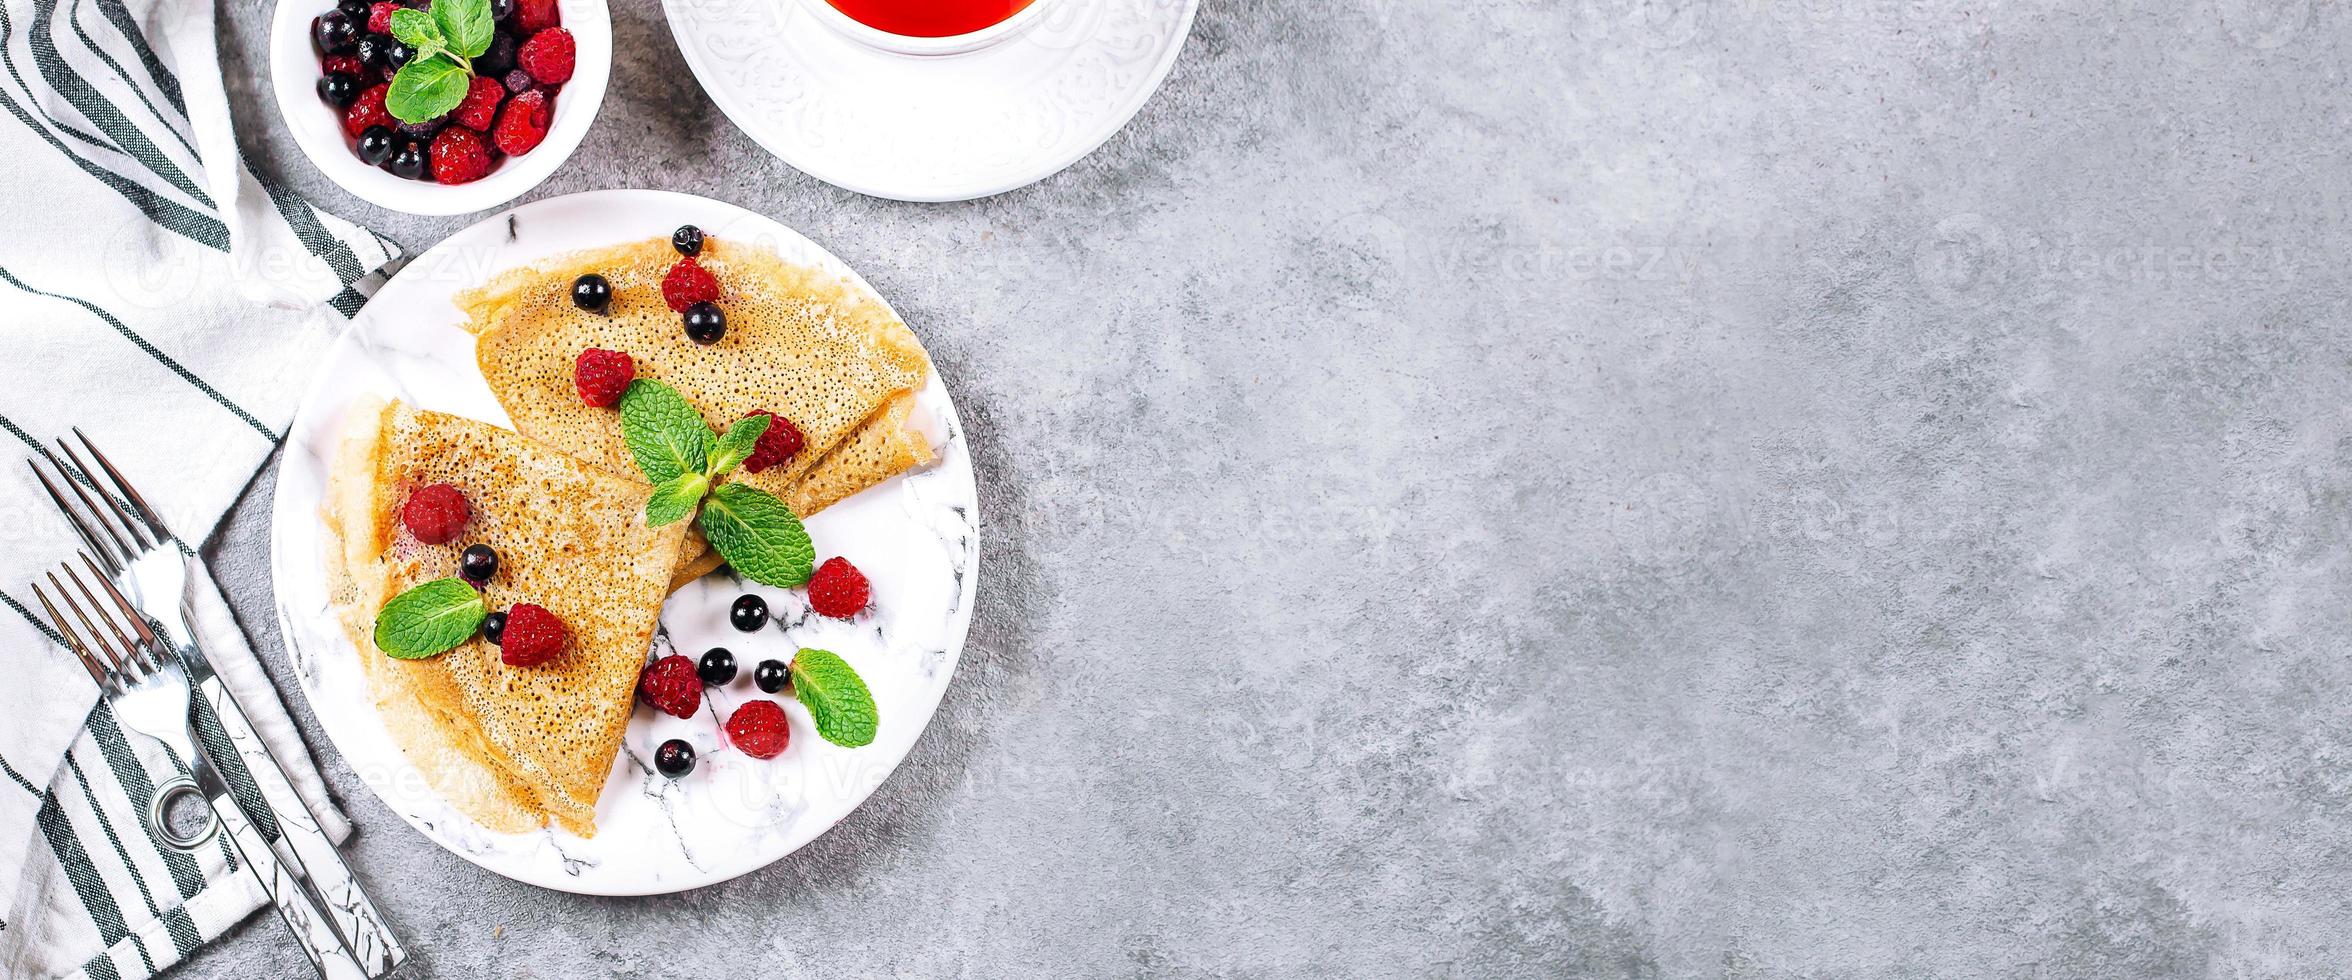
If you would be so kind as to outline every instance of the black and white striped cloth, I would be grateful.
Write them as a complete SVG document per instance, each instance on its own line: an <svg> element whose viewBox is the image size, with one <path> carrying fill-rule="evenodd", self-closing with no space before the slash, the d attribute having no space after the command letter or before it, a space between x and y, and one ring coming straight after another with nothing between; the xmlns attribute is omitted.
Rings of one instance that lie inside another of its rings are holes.
<svg viewBox="0 0 2352 980"><path fill-rule="evenodd" d="M212 0L0 0L0 336L0 442L21 456L78 425L109 453L185 539L206 536L278 442L317 358L398 253L394 244L257 180L239 157L218 61ZM147 791L175 768L152 742L126 732L97 702L95 689L30 608L28 584L78 546L23 466L0 461L0 666L0 977L144 978L166 968L259 907L263 896L224 844L190 855L158 846L136 816ZM338 839L348 831L216 588L196 582L197 627L220 670ZM251 776L233 765L225 775L249 796Z"/></svg>

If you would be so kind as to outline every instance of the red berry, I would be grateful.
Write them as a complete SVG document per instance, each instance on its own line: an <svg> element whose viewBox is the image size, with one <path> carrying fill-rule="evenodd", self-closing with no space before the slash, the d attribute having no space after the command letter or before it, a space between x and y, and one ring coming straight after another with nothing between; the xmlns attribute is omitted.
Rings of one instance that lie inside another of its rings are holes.
<svg viewBox="0 0 2352 980"><path fill-rule="evenodd" d="M561 651L568 639L568 630L555 615L538 605L525 603L509 607L499 644L502 662L509 666L526 667L546 662Z"/></svg>
<svg viewBox="0 0 2352 980"><path fill-rule="evenodd" d="M588 348L579 353L575 363L575 387L583 403L595 407L615 407L635 377L633 359L625 352Z"/></svg>
<svg viewBox="0 0 2352 980"><path fill-rule="evenodd" d="M551 26L532 35L518 49L517 64L535 80L544 84L561 84L570 80L575 70L576 56L576 41L567 29Z"/></svg>
<svg viewBox="0 0 2352 980"><path fill-rule="evenodd" d="M560 13L556 0L519 0L516 15L516 27L524 33L535 33L560 24Z"/></svg>
<svg viewBox="0 0 2352 980"><path fill-rule="evenodd" d="M747 755L759 759L772 759L784 752L790 739L785 713L774 701L754 700L741 705L727 720L725 729L730 741Z"/></svg>
<svg viewBox="0 0 2352 980"><path fill-rule="evenodd" d="M494 79L476 76L471 79L466 96L456 109L452 111L451 118L460 125L481 132L489 131L495 119L501 102L506 96L504 86Z"/></svg>
<svg viewBox="0 0 2352 980"><path fill-rule="evenodd" d="M369 33L385 34L390 32L390 24L393 12L401 8L398 4L390 2L377 2L370 5L366 28Z"/></svg>
<svg viewBox="0 0 2352 980"><path fill-rule="evenodd" d="M493 140L500 150L510 155L520 155L528 152L543 141L551 124L552 108L549 95L544 90L532 89L515 96L498 115L493 132Z"/></svg>
<svg viewBox="0 0 2352 980"><path fill-rule="evenodd" d="M399 125L386 108L385 102L388 91L388 84L378 84L366 90L345 110L343 124L347 136L356 139L367 129L373 126L393 127Z"/></svg>
<svg viewBox="0 0 2352 980"><path fill-rule="evenodd" d="M748 414L769 417L772 421L756 442L752 453L743 463L743 468L754 474L788 461L804 447L805 441L803 434L790 420L766 410L756 410Z"/></svg>
<svg viewBox="0 0 2352 980"><path fill-rule="evenodd" d="M682 258L665 274L661 287L665 302L673 311L682 313L686 308L698 302L715 302L720 296L719 286L714 277L692 258Z"/></svg>
<svg viewBox="0 0 2352 980"><path fill-rule="evenodd" d="M867 577L844 558L836 556L827 560L815 571L807 585L807 594L812 609L821 615L841 619L850 619L865 609L870 600L870 586Z"/></svg>
<svg viewBox="0 0 2352 980"><path fill-rule="evenodd" d="M340 72L352 75L358 79L367 77L366 65L353 55L329 55L322 60L322 73L333 73Z"/></svg>
<svg viewBox="0 0 2352 980"><path fill-rule="evenodd" d="M683 655L672 655L655 661L644 669L638 685L638 696L647 703L668 714L682 718L692 717L700 708L702 684L693 662Z"/></svg>
<svg viewBox="0 0 2352 980"><path fill-rule="evenodd" d="M402 509L402 522L417 539L427 544L445 544L455 539L462 533L470 518L468 503L462 492L450 484L436 483L414 491Z"/></svg>
<svg viewBox="0 0 2352 980"><path fill-rule="evenodd" d="M444 127L430 145L429 158L435 180L443 184L462 184L481 178L489 172L491 161L487 144L481 134L465 127L452 125Z"/></svg>

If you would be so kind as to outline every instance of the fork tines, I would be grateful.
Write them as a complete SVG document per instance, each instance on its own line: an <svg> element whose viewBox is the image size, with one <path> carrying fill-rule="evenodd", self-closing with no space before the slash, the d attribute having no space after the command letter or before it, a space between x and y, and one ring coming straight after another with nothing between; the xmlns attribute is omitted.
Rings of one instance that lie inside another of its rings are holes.
<svg viewBox="0 0 2352 980"><path fill-rule="evenodd" d="M82 627L79 633L36 582L32 587L33 594L65 639L68 647L102 687L119 688L122 673L141 676L161 666L154 658L162 656L155 639L144 619L96 568L87 554L79 554L122 617L113 616L68 562L60 566L75 588L69 591L54 571L47 574L51 586ZM74 590L89 604L88 613L75 598ZM131 626L128 633L123 626L126 619ZM87 643L83 638L84 632L91 638Z"/></svg>
<svg viewBox="0 0 2352 980"><path fill-rule="evenodd" d="M78 427L71 430L98 466L94 472L72 445L61 438L57 442L64 459L44 448L39 451L61 483L83 507L76 509L36 460L26 461L46 492L108 572L119 573L127 563L148 551L177 541L154 511ZM121 496L108 493L93 473L101 471Z"/></svg>

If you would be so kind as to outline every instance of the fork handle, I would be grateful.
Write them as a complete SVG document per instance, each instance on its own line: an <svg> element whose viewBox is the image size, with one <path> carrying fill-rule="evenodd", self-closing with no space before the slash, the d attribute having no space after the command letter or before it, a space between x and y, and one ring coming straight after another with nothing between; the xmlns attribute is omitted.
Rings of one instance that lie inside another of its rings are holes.
<svg viewBox="0 0 2352 980"><path fill-rule="evenodd" d="M251 774L292 853L287 871L308 883L324 900L327 914L348 941L352 952L372 976L381 976L399 965L408 955L331 839L327 836L266 743L258 735L231 692L207 664L199 667L200 654L182 658L196 681L196 687L231 746Z"/></svg>
<svg viewBox="0 0 2352 980"><path fill-rule="evenodd" d="M369 980L369 975L346 947L317 901L303 886L301 882L280 860L236 803L227 785L200 750L188 761L199 791L204 795L240 857L262 885L273 908L291 930L309 962L323 980Z"/></svg>

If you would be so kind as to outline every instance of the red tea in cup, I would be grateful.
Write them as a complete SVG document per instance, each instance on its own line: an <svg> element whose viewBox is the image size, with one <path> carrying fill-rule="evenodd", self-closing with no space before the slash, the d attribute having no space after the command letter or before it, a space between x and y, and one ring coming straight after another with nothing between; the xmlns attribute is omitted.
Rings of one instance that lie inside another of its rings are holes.
<svg viewBox="0 0 2352 980"><path fill-rule="evenodd" d="M1009 19L1035 0L825 0L833 7L849 17L877 30L908 37L950 37L979 31Z"/></svg>

